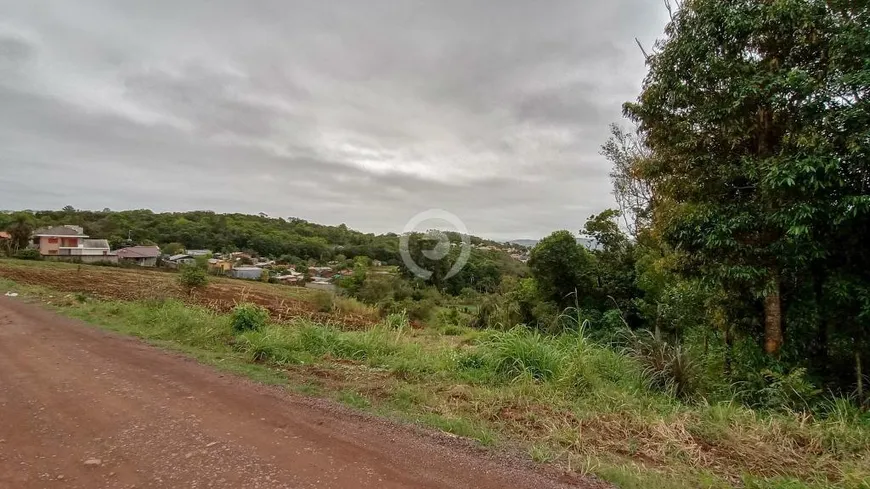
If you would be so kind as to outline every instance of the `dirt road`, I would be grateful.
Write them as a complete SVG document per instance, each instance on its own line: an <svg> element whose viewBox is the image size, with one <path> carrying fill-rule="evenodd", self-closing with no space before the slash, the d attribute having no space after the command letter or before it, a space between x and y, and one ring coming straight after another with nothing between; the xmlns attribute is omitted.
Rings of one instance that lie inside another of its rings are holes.
<svg viewBox="0 0 870 489"><path fill-rule="evenodd" d="M457 442L361 416L328 402L303 398L220 373L182 357L59 316L18 300L0 298L0 488L193 488L479 488L550 488L570 486L522 466L490 458Z"/></svg>

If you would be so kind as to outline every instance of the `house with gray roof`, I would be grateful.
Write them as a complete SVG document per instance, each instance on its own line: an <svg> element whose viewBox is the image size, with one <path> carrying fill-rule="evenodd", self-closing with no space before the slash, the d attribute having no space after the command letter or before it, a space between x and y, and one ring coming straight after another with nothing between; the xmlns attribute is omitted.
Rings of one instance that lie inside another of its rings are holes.
<svg viewBox="0 0 870 489"><path fill-rule="evenodd" d="M139 266L146 267L156 267L158 258L160 255L160 249L156 246L132 246L117 250L116 253L121 262L133 263Z"/></svg>

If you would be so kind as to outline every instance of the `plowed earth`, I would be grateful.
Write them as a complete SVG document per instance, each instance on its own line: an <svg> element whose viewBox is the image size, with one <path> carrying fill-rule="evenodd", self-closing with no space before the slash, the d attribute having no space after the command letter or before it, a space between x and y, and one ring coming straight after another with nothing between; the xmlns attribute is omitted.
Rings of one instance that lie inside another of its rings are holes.
<svg viewBox="0 0 870 489"><path fill-rule="evenodd" d="M7 263L0 263L0 276L20 283L43 286L60 291L86 294L103 299L136 300L175 298L194 305L204 306L219 312L227 312L241 302L255 303L267 308L273 319L281 321L297 318L304 318L325 324L332 323L345 328L363 328L378 322L377 316L339 312L331 313L319 312L315 304L303 298L314 292L308 289L224 278L212 278L207 287L195 290L190 294L177 284L175 273L143 269L127 269L82 265L78 266L62 264L54 266L23 266Z"/></svg>

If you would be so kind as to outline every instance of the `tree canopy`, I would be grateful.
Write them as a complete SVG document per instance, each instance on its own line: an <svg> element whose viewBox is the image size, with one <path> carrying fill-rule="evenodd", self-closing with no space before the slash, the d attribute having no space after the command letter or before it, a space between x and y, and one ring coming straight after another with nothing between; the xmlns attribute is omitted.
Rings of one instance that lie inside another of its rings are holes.
<svg viewBox="0 0 870 489"><path fill-rule="evenodd" d="M636 123L649 153L631 169L651 189L651 232L679 258L676 266L684 275L698 277L722 291L719 304L728 311L729 322L756 336L768 354L810 359L810 366L820 372L830 368L829 352L837 350L837 362L848 362L844 349L865 349L870 315L870 256L865 245L870 227L870 12L863 2L807 0L753 1L693 0L676 10L663 38L647 60L650 69L637 102L625 104L625 114Z"/></svg>

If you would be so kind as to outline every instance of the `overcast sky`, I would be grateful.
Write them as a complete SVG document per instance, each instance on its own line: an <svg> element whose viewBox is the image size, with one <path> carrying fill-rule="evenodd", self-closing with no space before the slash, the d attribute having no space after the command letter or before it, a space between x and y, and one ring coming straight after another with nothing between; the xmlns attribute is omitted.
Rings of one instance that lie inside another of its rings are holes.
<svg viewBox="0 0 870 489"><path fill-rule="evenodd" d="M411 217L430 208L443 209L460 217L472 234L500 239L541 237L556 229L579 230L588 215L613 205L606 161L597 154L611 123L621 121L621 103L636 98L645 70L635 36L649 46L662 30L667 16L660 0L319 1L263 0L75 0L0 0L0 209L49 208L191 210L202 209L299 217L324 224L342 224L368 232L400 231Z"/></svg>

